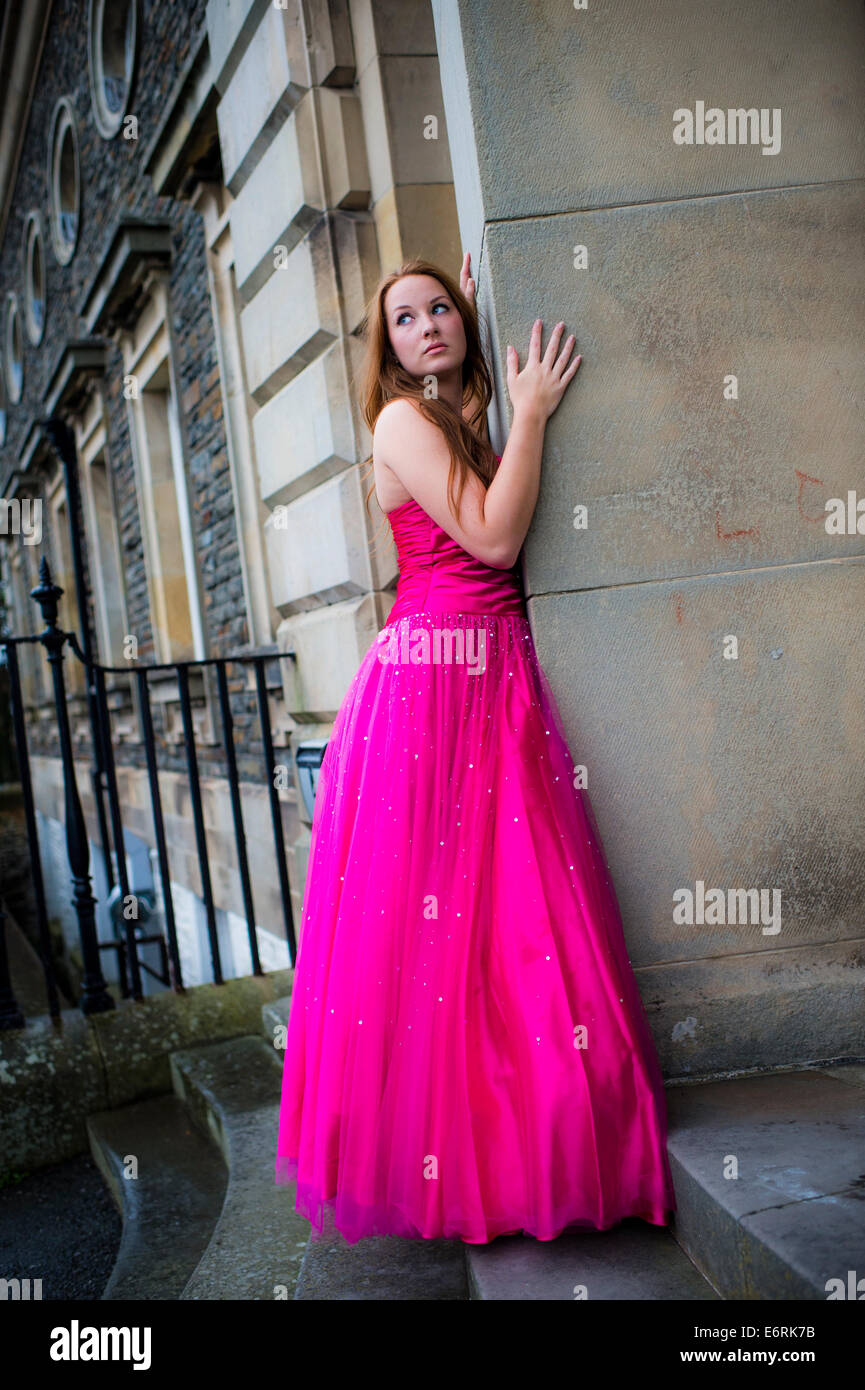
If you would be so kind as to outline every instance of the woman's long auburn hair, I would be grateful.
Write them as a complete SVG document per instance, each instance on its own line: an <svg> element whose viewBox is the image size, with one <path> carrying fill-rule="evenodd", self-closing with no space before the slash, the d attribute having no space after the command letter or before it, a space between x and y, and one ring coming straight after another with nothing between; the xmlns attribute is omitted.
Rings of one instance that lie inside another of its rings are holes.
<svg viewBox="0 0 865 1390"><path fill-rule="evenodd" d="M454 517L459 520L460 504L470 471L487 487L496 473L496 456L486 435L486 412L492 397L491 377L483 355L476 311L452 276L424 258L411 258L381 279L368 304L360 329L367 347L361 373L361 411L371 434L383 406L394 398L411 398L423 415L442 430L451 455L447 495ZM408 373L398 360L389 340L384 308L385 295L394 283L408 275L428 275L439 281L460 314L465 332L466 351L462 367L462 405L474 399L477 405L468 424L446 401L428 396L422 379ZM361 481L366 481L373 471L372 454L362 461L369 466ZM374 479L365 498L367 513L375 486Z"/></svg>

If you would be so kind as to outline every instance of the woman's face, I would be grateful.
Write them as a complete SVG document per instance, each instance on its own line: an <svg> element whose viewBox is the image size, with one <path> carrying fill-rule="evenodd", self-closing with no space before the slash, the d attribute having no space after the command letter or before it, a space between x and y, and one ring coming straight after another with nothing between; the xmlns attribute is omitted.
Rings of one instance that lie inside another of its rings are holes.
<svg viewBox="0 0 865 1390"><path fill-rule="evenodd" d="M418 379L430 373L438 377L455 371L460 374L466 351L465 331L461 315L441 283L430 275L409 275L395 282L385 294L384 311L391 346L403 368Z"/></svg>

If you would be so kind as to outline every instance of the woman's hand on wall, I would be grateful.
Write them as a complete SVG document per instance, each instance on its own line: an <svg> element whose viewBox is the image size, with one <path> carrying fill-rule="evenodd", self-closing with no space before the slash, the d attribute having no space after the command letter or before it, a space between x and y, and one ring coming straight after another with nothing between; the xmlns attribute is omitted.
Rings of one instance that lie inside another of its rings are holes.
<svg viewBox="0 0 865 1390"><path fill-rule="evenodd" d="M536 318L531 334L526 365L520 373L518 353L511 345L507 345L507 387L515 413L529 413L545 421L555 411L567 387L578 369L582 359L581 354L569 362L576 340L573 334L569 335L561 351L555 356L564 326L562 321L554 327L543 358L540 354L542 321Z"/></svg>

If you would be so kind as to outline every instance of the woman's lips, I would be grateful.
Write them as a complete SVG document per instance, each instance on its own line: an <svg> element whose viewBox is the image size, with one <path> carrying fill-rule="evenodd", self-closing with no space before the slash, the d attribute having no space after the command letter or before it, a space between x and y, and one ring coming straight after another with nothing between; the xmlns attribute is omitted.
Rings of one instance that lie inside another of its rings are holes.
<svg viewBox="0 0 865 1390"><path fill-rule="evenodd" d="M438 351L445 350L447 345L443 344L435 344L424 351L424 356Z"/></svg>

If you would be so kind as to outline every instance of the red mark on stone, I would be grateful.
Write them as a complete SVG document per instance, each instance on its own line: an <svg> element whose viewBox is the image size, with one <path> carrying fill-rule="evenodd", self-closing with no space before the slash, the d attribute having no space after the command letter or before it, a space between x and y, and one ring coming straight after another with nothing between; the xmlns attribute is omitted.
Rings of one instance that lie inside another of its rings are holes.
<svg viewBox="0 0 865 1390"><path fill-rule="evenodd" d="M809 483L825 489L826 484L821 481L811 477L796 469L796 474L799 479L799 486L797 498L797 506L801 516L811 522L825 522L826 514L825 509L817 516L811 516L804 510L803 501L804 486Z"/></svg>
<svg viewBox="0 0 865 1390"><path fill-rule="evenodd" d="M759 528L755 527L751 528L745 528L729 532L722 531L720 520L720 513L716 511L716 533L719 539L731 539L746 536L759 537Z"/></svg>
<svg viewBox="0 0 865 1390"><path fill-rule="evenodd" d="M674 596L675 598L675 606L676 620L677 624L681 624L683 620L683 602L681 594L678 594Z"/></svg>

